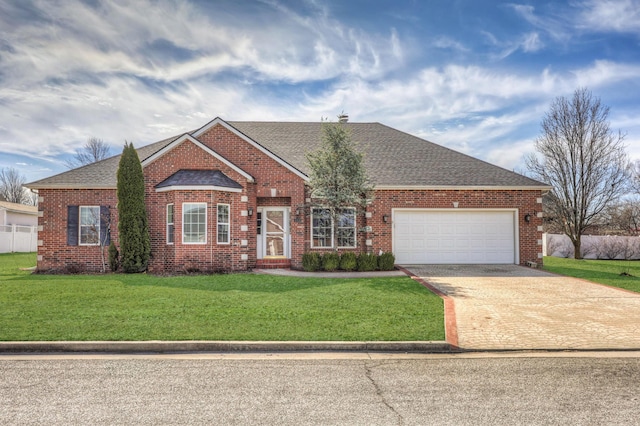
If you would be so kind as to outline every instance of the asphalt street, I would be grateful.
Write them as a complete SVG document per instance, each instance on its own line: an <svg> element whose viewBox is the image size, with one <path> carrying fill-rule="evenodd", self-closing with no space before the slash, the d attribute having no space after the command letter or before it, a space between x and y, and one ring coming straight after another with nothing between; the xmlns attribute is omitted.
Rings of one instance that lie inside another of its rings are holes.
<svg viewBox="0 0 640 426"><path fill-rule="evenodd" d="M169 424L362 425L517 425L584 424L631 425L640 423L640 354L608 353L604 357L566 354L522 356L450 355L415 356L327 355L252 355L114 356L0 356L0 425L38 424L54 425L71 424Z"/></svg>

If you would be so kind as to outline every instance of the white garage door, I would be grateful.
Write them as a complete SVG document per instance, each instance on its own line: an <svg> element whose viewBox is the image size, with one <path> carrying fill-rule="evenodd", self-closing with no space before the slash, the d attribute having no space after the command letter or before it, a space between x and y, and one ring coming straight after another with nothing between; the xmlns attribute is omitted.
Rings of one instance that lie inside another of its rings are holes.
<svg viewBox="0 0 640 426"><path fill-rule="evenodd" d="M397 263L402 264L420 263L443 264L480 264L484 263L511 264L516 262L515 251L515 238L514 211L509 211L413 210L409 211L395 210L394 215L393 245Z"/></svg>

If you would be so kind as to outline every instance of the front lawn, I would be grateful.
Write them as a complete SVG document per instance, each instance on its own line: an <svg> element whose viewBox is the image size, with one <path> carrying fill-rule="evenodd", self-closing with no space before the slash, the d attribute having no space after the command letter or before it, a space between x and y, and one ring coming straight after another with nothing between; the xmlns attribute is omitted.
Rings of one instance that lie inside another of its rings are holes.
<svg viewBox="0 0 640 426"><path fill-rule="evenodd" d="M366 340L444 340L442 300L408 277L339 279L299 278L265 275L241 274L162 277L144 274L128 275L36 275L18 269L35 265L35 254L1 254L0 262L0 341L35 340L339 340L343 341Z"/></svg>
<svg viewBox="0 0 640 426"><path fill-rule="evenodd" d="M640 261L600 260L580 260L552 257L544 257L544 269L558 274L585 279L594 282L608 285L634 291L640 293Z"/></svg>

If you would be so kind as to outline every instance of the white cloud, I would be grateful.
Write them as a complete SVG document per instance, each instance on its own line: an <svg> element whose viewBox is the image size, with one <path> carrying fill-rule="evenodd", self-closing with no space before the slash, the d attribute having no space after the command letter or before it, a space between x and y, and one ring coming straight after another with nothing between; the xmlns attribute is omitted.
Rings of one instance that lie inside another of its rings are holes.
<svg viewBox="0 0 640 426"><path fill-rule="evenodd" d="M593 63L593 65L585 68L577 69L573 71L576 77L577 86L587 87L591 88L605 86L610 84L627 80L630 81L636 80L640 74L640 64L626 63L620 63L604 60L598 60Z"/></svg>
<svg viewBox="0 0 640 426"><path fill-rule="evenodd" d="M534 7L535 6L515 4L508 5L521 17L534 27L543 31L556 41L565 42L569 40L571 36L568 25L567 18L563 15L556 16L551 14L547 14L541 15L537 13ZM564 11L561 6L559 12Z"/></svg>
<svg viewBox="0 0 640 426"><path fill-rule="evenodd" d="M590 0L581 4L583 10L578 15L575 21L577 26L586 31L616 32L623 33L631 33L640 34L640 1L636 0Z"/></svg>
<svg viewBox="0 0 640 426"><path fill-rule="evenodd" d="M435 39L432 44L436 47L442 49L450 49L455 50L461 52L467 52L470 50L458 41L446 36L440 36Z"/></svg>

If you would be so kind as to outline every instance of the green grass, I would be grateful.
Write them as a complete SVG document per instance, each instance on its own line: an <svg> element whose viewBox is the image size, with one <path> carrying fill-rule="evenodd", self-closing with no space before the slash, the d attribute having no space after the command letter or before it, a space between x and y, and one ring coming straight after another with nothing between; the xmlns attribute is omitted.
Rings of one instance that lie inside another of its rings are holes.
<svg viewBox="0 0 640 426"><path fill-rule="evenodd" d="M544 257L544 269L558 274L585 279L590 281L633 291L640 293L640 261L598 260L580 260L550 257Z"/></svg>
<svg viewBox="0 0 640 426"><path fill-rule="evenodd" d="M315 340L444 340L442 300L408 277L337 279L283 277L267 275L241 274L162 277L144 274L72 275L37 275L18 269L35 265L35 254L0 254L0 341L29 340L300 340L304 341Z"/></svg>

